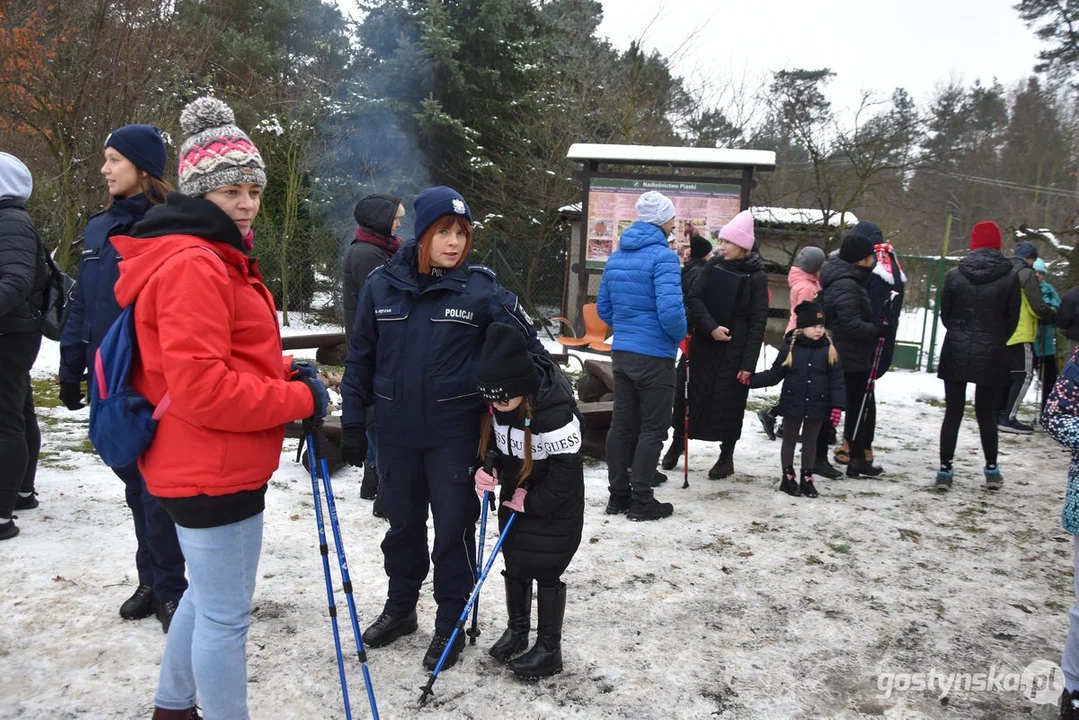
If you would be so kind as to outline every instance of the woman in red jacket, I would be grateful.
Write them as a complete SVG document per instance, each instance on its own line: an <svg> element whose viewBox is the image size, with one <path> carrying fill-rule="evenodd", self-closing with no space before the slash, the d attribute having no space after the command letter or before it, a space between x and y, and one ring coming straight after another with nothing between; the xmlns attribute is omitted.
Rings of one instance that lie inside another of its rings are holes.
<svg viewBox="0 0 1079 720"><path fill-rule="evenodd" d="M132 386L158 407L167 402L152 444L138 461L149 491L174 519L191 582L173 617L161 666L154 719L165 720L195 718L196 689L206 718L247 718L245 645L262 538L264 499L267 482L278 466L285 422L326 412L327 391L308 369L294 373L290 358L283 358L275 305L249 254L253 243L252 225L267 177L258 149L234 123L233 113L222 101L207 97L194 101L180 116L185 139L180 152L179 193L169 193L167 203L152 208L129 236L112 239L123 258L115 294L122 307L136 301L135 324L140 352L132 370Z"/></svg>

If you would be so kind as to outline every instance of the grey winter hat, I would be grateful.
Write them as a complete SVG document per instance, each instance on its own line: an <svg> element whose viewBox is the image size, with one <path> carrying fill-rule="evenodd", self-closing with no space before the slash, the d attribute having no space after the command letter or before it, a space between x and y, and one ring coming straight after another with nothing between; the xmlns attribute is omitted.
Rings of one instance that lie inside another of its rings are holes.
<svg viewBox="0 0 1079 720"><path fill-rule="evenodd" d="M179 191L186 195L200 197L218 188L244 183L266 186L265 166L258 149L247 135L236 126L233 111L222 100L207 96L195 100L182 111L180 119L181 127L185 137L179 154Z"/></svg>
<svg viewBox="0 0 1079 720"><path fill-rule="evenodd" d="M794 263L795 267L809 273L816 273L824 264L826 257L822 249L815 246L805 246L799 252Z"/></svg>

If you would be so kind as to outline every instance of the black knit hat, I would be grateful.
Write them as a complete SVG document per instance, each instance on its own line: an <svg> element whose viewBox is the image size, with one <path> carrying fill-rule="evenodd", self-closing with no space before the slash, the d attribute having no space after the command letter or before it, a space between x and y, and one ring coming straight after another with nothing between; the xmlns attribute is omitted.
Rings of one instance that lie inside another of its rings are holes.
<svg viewBox="0 0 1079 720"><path fill-rule="evenodd" d="M839 253L839 258L850 263L856 263L875 253L874 245L872 241L864 236L848 233L843 239Z"/></svg>
<svg viewBox="0 0 1079 720"><path fill-rule="evenodd" d="M810 301L803 301L795 308L796 324L796 328L802 329L825 324L825 320L822 307L817 303Z"/></svg>
<svg viewBox="0 0 1079 720"><path fill-rule="evenodd" d="M708 240L696 233L692 233L690 239L690 257L694 259L703 258L713 251L713 246Z"/></svg>
<svg viewBox="0 0 1079 720"><path fill-rule="evenodd" d="M516 397L532 395L538 387L539 380L522 331L507 324L494 322L488 326L477 369L477 379L480 393L488 403L505 402Z"/></svg>

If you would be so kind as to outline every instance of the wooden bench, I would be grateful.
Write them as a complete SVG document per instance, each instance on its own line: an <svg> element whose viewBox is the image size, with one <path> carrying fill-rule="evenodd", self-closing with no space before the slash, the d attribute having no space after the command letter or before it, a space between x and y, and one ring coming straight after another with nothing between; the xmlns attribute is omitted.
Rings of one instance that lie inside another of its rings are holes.
<svg viewBox="0 0 1079 720"><path fill-rule="evenodd" d="M282 338L282 347L284 351L313 348L318 348L317 362L328 364L341 364L323 358L322 353L326 350L334 350L345 343L345 334L340 332L286 336ZM331 474L344 465L340 449L342 434L340 417L327 416L324 423L324 432L328 441L326 445L327 459ZM305 434L302 421L297 420L285 424L285 437L301 440L300 449L297 453L297 459L307 468Z"/></svg>

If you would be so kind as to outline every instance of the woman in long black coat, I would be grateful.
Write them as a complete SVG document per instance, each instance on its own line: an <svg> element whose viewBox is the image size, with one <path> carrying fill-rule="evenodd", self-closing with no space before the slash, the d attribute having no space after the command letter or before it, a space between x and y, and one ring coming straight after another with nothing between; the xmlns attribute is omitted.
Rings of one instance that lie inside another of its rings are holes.
<svg viewBox="0 0 1079 720"><path fill-rule="evenodd" d="M740 435L749 389L738 378L748 379L756 366L765 331L768 310L767 281L761 257L753 251L752 217L745 210L721 230L719 252L710 259L698 276L688 296L688 320L695 329L691 337L689 359L689 438L722 442L721 455L708 474L712 480L727 477L734 473L733 452Z"/></svg>
<svg viewBox="0 0 1079 720"><path fill-rule="evenodd" d="M487 456L489 446L493 454L487 464L493 464L498 475L476 470L477 489L490 490L500 481L499 529L503 531L514 512L517 516L502 547L508 619L508 628L489 651L492 656L507 663L516 675L531 679L550 676L562 670L561 635L566 599L566 585L560 580L582 541L584 490L580 421L570 382L548 356L530 356L521 332L496 322L489 327L477 371L478 386L493 410L485 419L481 453ZM533 579L537 586L538 625L534 648L520 655L528 646Z"/></svg>
<svg viewBox="0 0 1079 720"><path fill-rule="evenodd" d="M985 462L986 486L994 489L1000 485L1001 477L997 463L998 438L997 433L996 406L1009 381L1006 345L1018 322L1021 302L1021 289L1012 263L1000 253L1001 234L994 223L984 222L976 225L972 235L971 252L961 260L958 266L947 273L942 294L941 317L946 329L937 375L944 381L946 409L940 436L940 466L936 481L938 486L951 487L953 475L952 463L965 407L967 383L975 383L975 410Z"/></svg>

